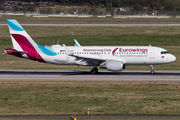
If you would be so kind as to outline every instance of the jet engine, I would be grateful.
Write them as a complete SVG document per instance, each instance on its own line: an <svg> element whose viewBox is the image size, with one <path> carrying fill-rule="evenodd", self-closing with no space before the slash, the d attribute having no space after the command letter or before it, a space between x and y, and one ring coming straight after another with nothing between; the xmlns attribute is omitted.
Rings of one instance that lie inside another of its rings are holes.
<svg viewBox="0 0 180 120"><path fill-rule="evenodd" d="M122 61L109 61L111 62L107 62L100 65L100 68L104 68L110 71L123 71L121 70L125 69L125 64L124 66Z"/></svg>

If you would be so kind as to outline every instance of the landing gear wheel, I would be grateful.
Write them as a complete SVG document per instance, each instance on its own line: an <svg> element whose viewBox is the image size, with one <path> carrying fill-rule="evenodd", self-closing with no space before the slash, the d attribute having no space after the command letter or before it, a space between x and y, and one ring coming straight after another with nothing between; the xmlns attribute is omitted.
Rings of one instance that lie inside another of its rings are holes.
<svg viewBox="0 0 180 120"><path fill-rule="evenodd" d="M150 70L152 71L149 73L154 74L155 73L154 70Z"/></svg>
<svg viewBox="0 0 180 120"><path fill-rule="evenodd" d="M150 65L151 70L150 73L152 74L156 73L154 71L153 65Z"/></svg>
<svg viewBox="0 0 180 120"><path fill-rule="evenodd" d="M98 70L99 69L95 68L90 71L92 75L93 74L97 74L98 72Z"/></svg>

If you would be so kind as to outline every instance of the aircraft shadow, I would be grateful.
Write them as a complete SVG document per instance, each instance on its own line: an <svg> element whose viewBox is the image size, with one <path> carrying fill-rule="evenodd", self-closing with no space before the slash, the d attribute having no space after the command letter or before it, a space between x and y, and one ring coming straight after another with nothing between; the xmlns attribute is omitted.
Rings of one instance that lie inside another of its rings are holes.
<svg viewBox="0 0 180 120"><path fill-rule="evenodd" d="M120 76L125 75L135 76L134 75L140 76L144 75L161 76L180 76L180 71L172 72L171 71L169 72L157 71L153 74L149 73L151 72L146 71L142 72L144 71L139 72L138 70L138 72L134 71L130 71L126 72L127 71L117 72L101 71L100 71L96 74L92 74L88 71L80 71L76 70L70 71L72 70L66 71L68 70L64 71L60 70L61 71L40 71L42 70L38 71L18 71L14 70L6 71L1 70L0 73L0 75L6 75L10 74L17 75L65 75L63 76L70 75L122 75Z"/></svg>

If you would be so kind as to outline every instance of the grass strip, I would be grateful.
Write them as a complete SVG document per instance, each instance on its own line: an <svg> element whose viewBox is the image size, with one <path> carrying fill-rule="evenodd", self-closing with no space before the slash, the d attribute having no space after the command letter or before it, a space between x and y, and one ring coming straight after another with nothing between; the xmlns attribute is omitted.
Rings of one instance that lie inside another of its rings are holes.
<svg viewBox="0 0 180 120"><path fill-rule="evenodd" d="M95 17L89 18L79 18L69 17L65 18L57 17L52 17L44 18L32 17L16 16L4 16L0 17L0 23L2 23L6 22L6 19L15 19L19 21L19 22L32 23L179 23L180 21L180 19L173 17L167 19L167 18L136 18L118 18L114 18L110 17L106 18L99 18Z"/></svg>
<svg viewBox="0 0 180 120"><path fill-rule="evenodd" d="M63 82L47 81L40 82L30 81L25 82L23 81L1 81L0 84L0 107L0 115L73 115L86 114L89 107L90 111L90 114L98 114L102 115L104 114L109 115L113 114L130 115L180 115L180 98L179 94L180 86L179 82L109 82L82 81L84 82L77 81L75 82L71 82L61 81Z"/></svg>

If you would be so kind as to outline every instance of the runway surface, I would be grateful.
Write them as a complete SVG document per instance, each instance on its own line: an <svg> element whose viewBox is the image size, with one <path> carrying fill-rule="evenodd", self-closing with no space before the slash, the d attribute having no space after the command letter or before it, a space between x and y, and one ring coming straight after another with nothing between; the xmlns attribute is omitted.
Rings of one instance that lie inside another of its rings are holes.
<svg viewBox="0 0 180 120"><path fill-rule="evenodd" d="M23 26L180 26L180 23L19 23ZM0 26L7 26L7 23L0 23Z"/></svg>
<svg viewBox="0 0 180 120"><path fill-rule="evenodd" d="M180 116L174 115L175 116L167 115L162 116L160 115L73 115L73 117L78 118L180 118ZM58 115L60 116L56 115L51 115L53 116L0 116L0 118L19 118L24 119L29 118L29 119L33 118L37 119L42 118L70 118L70 116L66 115Z"/></svg>
<svg viewBox="0 0 180 120"><path fill-rule="evenodd" d="M112 72L101 70L97 73L99 74L92 74L88 71L67 70L0 70L0 79L1 81L6 80L6 81L11 80L21 80L26 81L30 80L35 81L180 81L180 71L155 71L154 75L149 72L151 71L128 71L116 72Z"/></svg>

